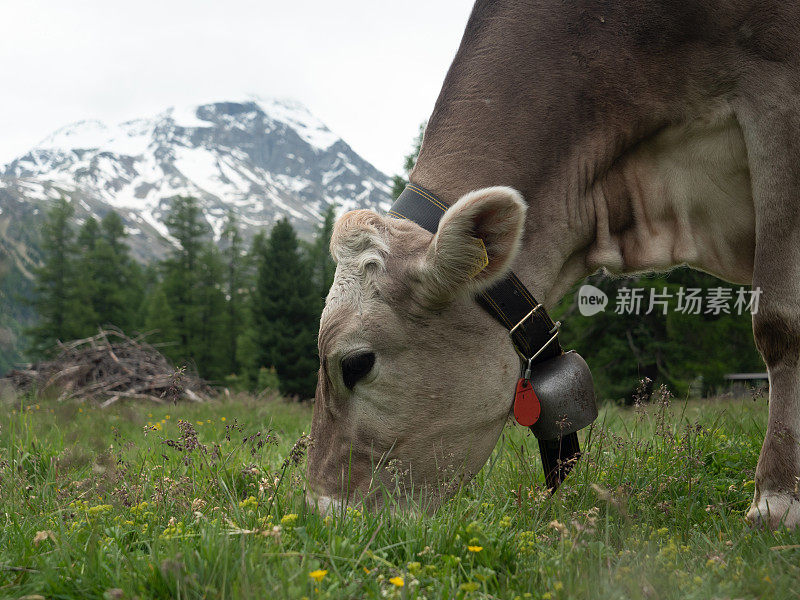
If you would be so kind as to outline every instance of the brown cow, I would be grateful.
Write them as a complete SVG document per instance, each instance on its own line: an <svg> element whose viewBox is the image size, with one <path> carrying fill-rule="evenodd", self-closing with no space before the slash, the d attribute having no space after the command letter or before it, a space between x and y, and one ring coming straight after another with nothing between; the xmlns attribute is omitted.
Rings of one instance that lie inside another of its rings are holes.
<svg viewBox="0 0 800 600"><path fill-rule="evenodd" d="M762 290L759 310L753 319L755 339L770 375L769 423L756 474L756 492L748 519L774 526L800 524L800 371L800 198L800 3L773 0L478 0L433 112L412 180L451 204L435 237L412 223L362 210L346 214L337 224L331 249L339 265L320 326L320 369L308 469L311 498L321 506L363 495L385 483L393 491L398 480L423 496L453 474L469 477L480 469L493 448L507 418L519 364L505 330L471 299L511 268L545 306L552 306L575 282L602 267L621 273L652 271L686 263L734 282L754 284ZM475 277L469 277L476 253L473 236L484 241L490 265ZM400 469L382 468L393 457Z"/></svg>

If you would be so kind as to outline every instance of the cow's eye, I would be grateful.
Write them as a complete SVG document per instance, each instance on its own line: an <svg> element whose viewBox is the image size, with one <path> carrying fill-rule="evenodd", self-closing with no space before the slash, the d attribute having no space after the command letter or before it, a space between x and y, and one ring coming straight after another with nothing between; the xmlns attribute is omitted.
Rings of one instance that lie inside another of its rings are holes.
<svg viewBox="0 0 800 600"><path fill-rule="evenodd" d="M348 389L352 390L357 382L366 376L373 368L375 361L375 354L371 352L360 352L349 355L342 359L341 365L343 380L345 385Z"/></svg>

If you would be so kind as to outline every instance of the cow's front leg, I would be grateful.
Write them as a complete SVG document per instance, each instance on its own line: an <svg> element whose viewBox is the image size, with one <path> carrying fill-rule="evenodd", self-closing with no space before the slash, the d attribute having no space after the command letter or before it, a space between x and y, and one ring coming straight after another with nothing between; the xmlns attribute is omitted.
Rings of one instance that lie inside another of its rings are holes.
<svg viewBox="0 0 800 600"><path fill-rule="evenodd" d="M800 371L798 363L798 354L800 311L784 312L772 301L766 301L754 318L754 332L758 346L767 364L770 382L768 427L756 470L754 499L746 518L751 522L776 528L783 524L789 527L800 525Z"/></svg>
<svg viewBox="0 0 800 600"><path fill-rule="evenodd" d="M757 313L752 316L756 343L766 363L769 375L769 417L767 430L756 470L754 499L746 518L751 522L776 528L782 524L791 527L800 525L800 214L800 113L793 109L800 106L800 99L795 97L770 98L762 89L756 99L737 110L747 144L755 212L755 246L753 286L762 292ZM775 90L780 89L780 84L776 82Z"/></svg>

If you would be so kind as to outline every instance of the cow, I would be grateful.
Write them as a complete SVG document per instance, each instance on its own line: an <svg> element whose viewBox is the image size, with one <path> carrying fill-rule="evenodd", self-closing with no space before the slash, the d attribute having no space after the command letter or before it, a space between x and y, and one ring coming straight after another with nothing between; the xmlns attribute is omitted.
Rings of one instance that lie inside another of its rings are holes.
<svg viewBox="0 0 800 600"><path fill-rule="evenodd" d="M320 323L319 352L321 358L307 467L309 501L324 510L359 499L374 507L404 492L439 503L454 487L446 482L472 477L488 459L507 420L520 364L504 328L473 300L511 269L546 307L553 306L574 283L602 268L615 273L643 273L687 265L761 290L759 310L753 316L754 339L769 373L769 419L755 475L755 495L746 518L757 525L794 527L800 523L800 172L800 3L775 0L477 0L431 116L411 180L450 205L434 235L412 222L362 209L344 214L335 226L330 247L338 266ZM475 275L476 237L483 242L489 265Z"/></svg>

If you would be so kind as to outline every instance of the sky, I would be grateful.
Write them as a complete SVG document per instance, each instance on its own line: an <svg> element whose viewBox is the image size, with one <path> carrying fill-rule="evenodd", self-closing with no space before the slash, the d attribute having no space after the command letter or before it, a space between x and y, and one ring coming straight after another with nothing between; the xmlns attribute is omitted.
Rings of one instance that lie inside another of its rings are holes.
<svg viewBox="0 0 800 600"><path fill-rule="evenodd" d="M101 0L45 0L25 2L1 0L0 19L5 25L0 39L0 71L4 91L0 96L0 165L20 156L56 129L78 120L95 119L110 123L155 115L170 106L245 98L249 95L298 99L365 158L390 175L399 172L420 123L429 116L447 70L458 47L473 0L345 0L337 2L313 0L229 0L212 2L201 0Z"/></svg>

